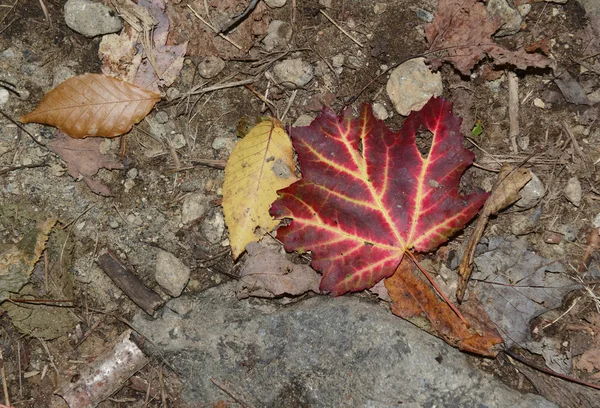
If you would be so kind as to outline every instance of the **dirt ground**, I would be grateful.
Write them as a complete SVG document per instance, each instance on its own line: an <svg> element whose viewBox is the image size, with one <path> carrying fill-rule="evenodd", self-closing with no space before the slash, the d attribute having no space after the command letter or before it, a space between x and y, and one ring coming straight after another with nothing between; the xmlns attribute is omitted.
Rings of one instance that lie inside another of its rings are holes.
<svg viewBox="0 0 600 408"><path fill-rule="evenodd" d="M259 75L251 90L263 96L268 86L274 113L266 110L263 101L243 85L179 99L164 97L147 118L134 127L127 137L126 152L122 159L119 137L102 143L112 159L123 164L122 170L100 170L96 177L112 191L108 198L93 193L84 181L71 178L62 159L34 141L11 121L32 110L64 69L77 74L101 72L98 50L101 37L90 39L75 33L65 25L62 1L45 1L47 16L37 0L0 3L0 88L10 84L11 93L0 120L0 250L12 246L40 222L56 216L59 220L49 239L47 249L20 297L66 300L53 304L5 302L0 310L0 346L12 407L46 407L59 382L74 375L125 330L129 317L139 309L96 264L97 255L110 250L134 270L143 282L166 300L169 296L153 279L157 247L175 255L192 270L185 292L198 292L236 277L237 270L228 248L227 235L208 240L211 226L217 228L223 180L223 169L199 164L204 160L226 161L241 118L286 112L283 124L290 125L304 113L314 117L324 105L338 112L348 105L356 111L362 102L380 102L393 116L386 121L393 130L399 129L404 118L396 113L385 92L386 75L377 76L388 68L428 49L423 34L424 21L417 17L417 8L435 13L436 1L385 1L333 0L327 9L321 1L288 1L284 7L271 9L260 2L257 35L251 35L248 53L233 51L226 42L203 46L201 22L185 14L185 2L167 3L167 11L174 23L169 42L190 41L183 68L172 86L181 96L197 85L236 81L249 75ZM465 144L476 153L476 163L463 177L464 183L489 189L502 163L523 164L538 176L547 190L535 208L521 211L512 208L492 220L485 235L524 235L539 255L564 262L569 272L587 282L585 288L566 297L561 310L530 323L536 334L555 339L575 358L598 343L600 301L594 290L600 274L589 272L597 268L596 245L589 238L600 207L596 162L600 159L600 132L597 107L569 103L553 80L563 71L568 71L588 93L600 88L597 40L588 28L584 8L575 0L562 4L533 1L520 32L497 41L508 47L518 47L532 39L548 38L556 69L518 70L520 134L518 152L513 152L509 135L507 71L498 70L494 80L479 67L469 78L445 63L440 70L444 83L444 97L454 103L455 112L463 118L463 131L471 138ZM185 406L179 401L180 382L160 361L152 361L100 407L163 406L163 396L171 407ZM315 66L315 79L297 91L271 86L265 74L275 62L290 56L301 57ZM531 382L504 357L492 361L473 358L475 363L496 374L517 391L536 391ZM269 21L277 19L292 23L293 33L287 44L266 52L261 43ZM189 224L182 223L181 210L186 196L202 192L210 206L204 217ZM184 134L185 146L176 149L154 135L150 119L165 111L172 134ZM210 53L224 57L225 69L209 82L199 77L196 66ZM209 1L214 20L224 20L245 8L246 1L229 1L230 8L218 7ZM599 368L573 364L571 375L600 385ZM43 145L55 139L55 128L35 124L25 126ZM574 176L581 182L582 198L578 208L565 195L564 188ZM365 45L360 48L318 11L324 10ZM542 214L524 231L514 226L521 217L530 217L538 207ZM447 244L450 250L459 250L470 228ZM331 67L332 58L341 53L345 58L342 67ZM477 120L483 124L483 135L470 137ZM386 5L383 14L373 10L382 5ZM534 330L554 321L546 330Z"/></svg>

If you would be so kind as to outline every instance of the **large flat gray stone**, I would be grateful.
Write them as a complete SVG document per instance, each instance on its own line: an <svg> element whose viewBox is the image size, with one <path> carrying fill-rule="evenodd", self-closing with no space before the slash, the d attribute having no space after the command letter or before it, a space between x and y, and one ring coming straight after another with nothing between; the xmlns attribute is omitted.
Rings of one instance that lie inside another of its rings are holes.
<svg viewBox="0 0 600 408"><path fill-rule="evenodd" d="M465 355L407 322L391 314L389 310L373 301L355 296L333 297L318 296L287 305L279 305L274 300L251 299L237 301L232 285L228 284L191 296L174 299L167 304L161 317L154 321L142 314L134 318L134 326L157 346L162 356L181 372L181 377L186 385L184 397L193 405L232 399L212 383L211 377L226 385L239 398L255 407L549 407L556 406L537 395L524 395L507 387L491 376L470 367Z"/></svg>

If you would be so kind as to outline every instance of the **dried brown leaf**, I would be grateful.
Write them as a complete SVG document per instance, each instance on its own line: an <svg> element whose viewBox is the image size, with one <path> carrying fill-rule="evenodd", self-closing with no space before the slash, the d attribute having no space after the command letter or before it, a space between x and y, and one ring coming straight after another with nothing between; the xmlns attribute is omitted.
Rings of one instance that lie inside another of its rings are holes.
<svg viewBox="0 0 600 408"><path fill-rule="evenodd" d="M487 56L492 59L495 65L511 65L521 69L529 67L545 67L550 64L550 60L539 54L527 54L524 50L510 51L493 42L492 36L500 27L502 23L490 17L484 5L476 0L440 0L434 21L425 27L426 38L429 46L429 50L434 52L440 51L429 58L433 65L439 67L443 61L449 62L464 75L469 75L474 66Z"/></svg>
<svg viewBox="0 0 600 408"><path fill-rule="evenodd" d="M55 126L72 137L77 138L84 138L88 136L113 137L126 133L131 129L133 125L145 117L160 99L160 95L120 80L108 76L97 74L85 74L68 79L46 94L36 109L32 112L19 118L24 123L36 122Z"/></svg>
<svg viewBox="0 0 600 408"><path fill-rule="evenodd" d="M123 165L100 152L100 145L103 141L97 138L83 139L73 139L59 131L57 137L46 145L50 150L58 155L66 162L69 175L76 179L82 177L90 189L95 193L104 196L110 195L110 191L106 185L99 181L92 178L101 168L112 170L115 169L122 169Z"/></svg>
<svg viewBox="0 0 600 408"><path fill-rule="evenodd" d="M462 350L488 356L495 356L498 352L502 339L485 313L475 307L467 317L471 326L470 328L457 316L447 303L437 297L423 280L416 276L414 264L408 257L404 257L402 262L390 278L385 279L385 285L393 301L391 307L392 313L409 321L432 334L441 338L450 344L458 347ZM474 315L478 318L469 317Z"/></svg>
<svg viewBox="0 0 600 408"><path fill-rule="evenodd" d="M490 196L484 205L478 218L470 238L460 266L460 279L457 290L457 298L460 303L463 299L468 281L470 277L476 248L482 236L490 216L495 214L517 201L520 197L519 192L531 179L531 174L529 170L524 168L513 169L510 165L504 165L502 168L494 185Z"/></svg>
<svg viewBox="0 0 600 408"><path fill-rule="evenodd" d="M250 296L271 298L283 295L299 295L309 291L319 292L320 275L308 265L295 264L286 259L285 256L273 250L263 247L259 243L252 242L246 246L249 257L244 265L236 291L238 298L246 298Z"/></svg>
<svg viewBox="0 0 600 408"><path fill-rule="evenodd" d="M36 228L30 231L15 245L10 248L5 252L0 254L0 303L7 299L10 292L14 293L19 292L28 281L34 266L46 246L46 242L51 231L57 220L53 218L39 224Z"/></svg>

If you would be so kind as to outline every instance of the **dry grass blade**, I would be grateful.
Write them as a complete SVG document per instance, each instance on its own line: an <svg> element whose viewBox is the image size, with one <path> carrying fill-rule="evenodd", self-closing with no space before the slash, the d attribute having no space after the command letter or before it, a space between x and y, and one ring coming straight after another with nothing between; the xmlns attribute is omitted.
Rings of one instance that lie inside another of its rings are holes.
<svg viewBox="0 0 600 408"><path fill-rule="evenodd" d="M121 135L129 131L133 125L145 117L160 99L160 95L120 80L108 76L96 74L86 74L68 79L46 94L36 109L32 112L20 118L21 122L26 123L35 122L55 126L73 138L84 138L88 136L113 137Z"/></svg>

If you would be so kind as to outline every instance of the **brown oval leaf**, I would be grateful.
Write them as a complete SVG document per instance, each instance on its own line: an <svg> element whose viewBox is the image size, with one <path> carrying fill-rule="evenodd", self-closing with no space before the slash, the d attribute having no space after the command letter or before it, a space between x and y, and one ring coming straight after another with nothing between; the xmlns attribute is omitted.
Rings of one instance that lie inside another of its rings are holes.
<svg viewBox="0 0 600 408"><path fill-rule="evenodd" d="M46 94L36 109L32 112L21 117L20 121L24 123L35 122L55 126L72 137L77 138L84 138L88 136L113 137L123 134L129 131L133 125L145 117L160 99L160 95L115 78L99 74L85 74L68 79Z"/></svg>

